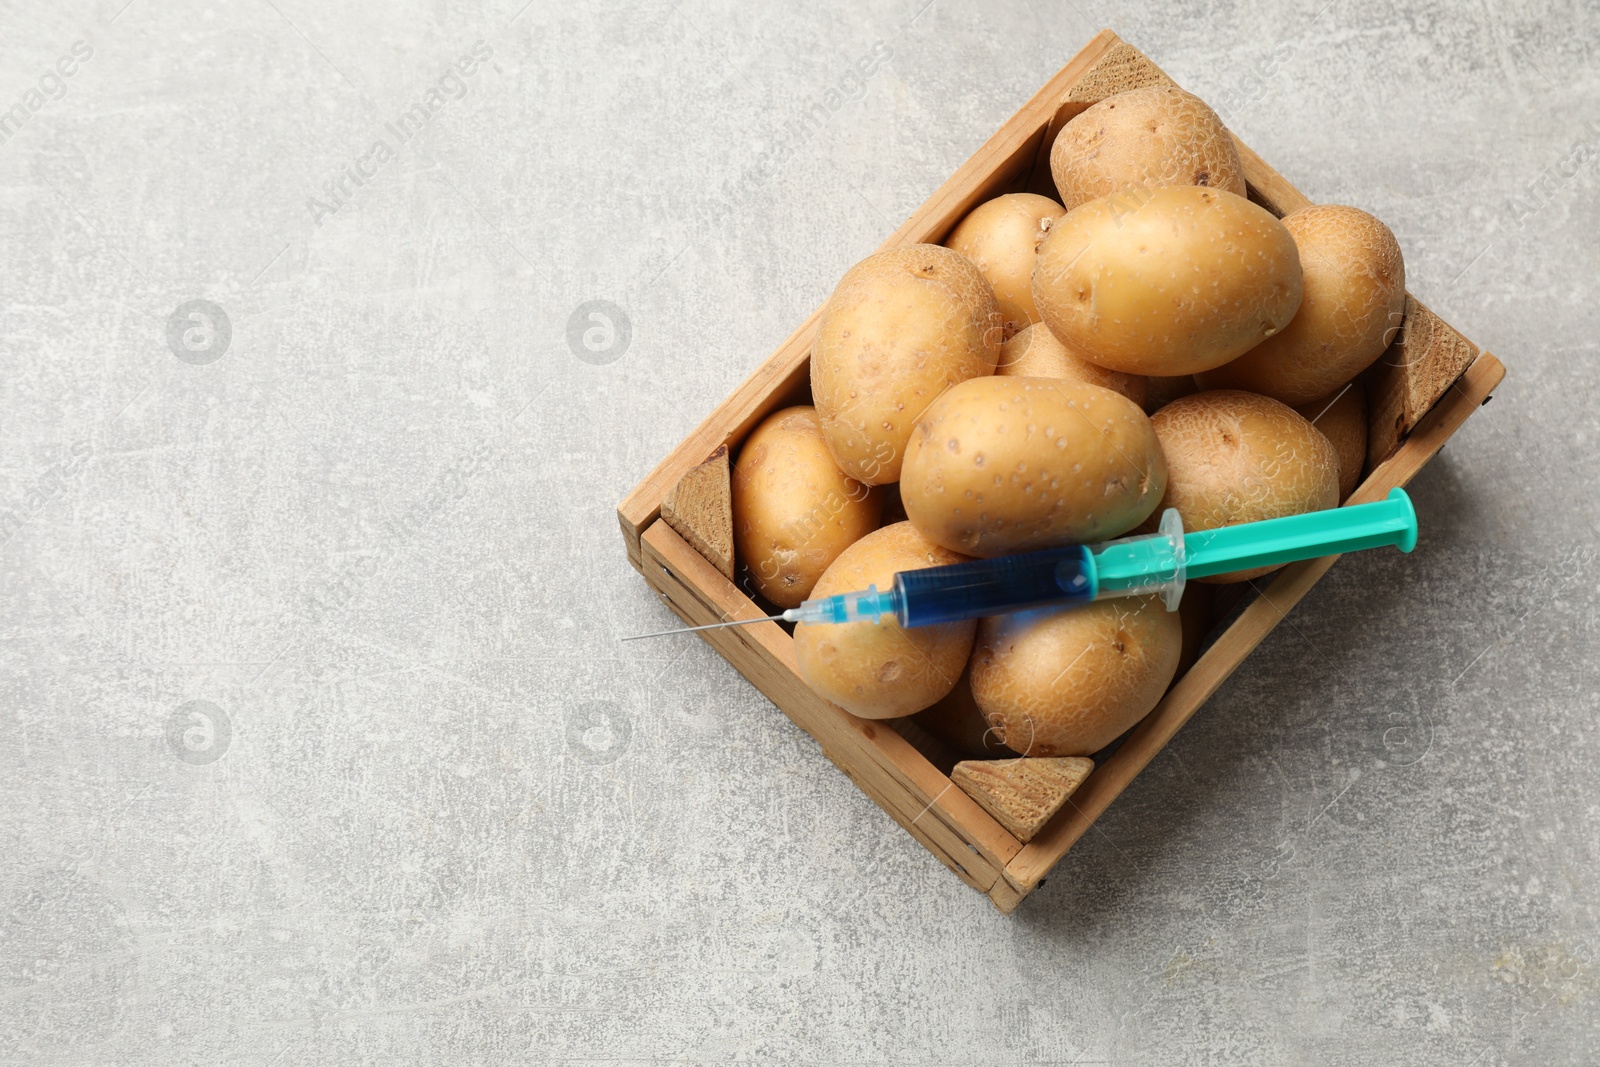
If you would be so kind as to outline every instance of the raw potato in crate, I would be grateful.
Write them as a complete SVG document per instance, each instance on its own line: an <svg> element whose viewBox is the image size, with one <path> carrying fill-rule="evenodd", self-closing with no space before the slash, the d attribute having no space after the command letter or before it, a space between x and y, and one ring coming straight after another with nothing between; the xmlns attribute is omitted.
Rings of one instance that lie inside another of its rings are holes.
<svg viewBox="0 0 1600 1067"><path fill-rule="evenodd" d="M1198 376L1203 389L1246 388L1297 406L1332 394L1376 361L1389 345L1402 322L1405 303L1403 254L1393 234L1380 220L1357 208L1320 204L1285 216L1282 222L1296 243L1302 268L1304 293L1299 310L1285 328L1232 362Z"/></svg>
<svg viewBox="0 0 1600 1067"><path fill-rule="evenodd" d="M1139 407L1123 395L1098 386L1058 379L992 377L969 380L948 390L924 412L911 439L900 488L908 519L932 542L969 555L991 557L1072 543L1092 543L1123 535L1149 516L1167 485L1166 465L1151 423Z"/></svg>
<svg viewBox="0 0 1600 1067"><path fill-rule="evenodd" d="M861 484L839 470L824 442L815 408L798 405L769 415L747 438L734 465L732 477L732 510L736 558L762 595L781 608L796 607L808 596L827 567L850 545L878 527L882 506L882 491Z"/></svg>
<svg viewBox="0 0 1600 1067"><path fill-rule="evenodd" d="M857 716L876 720L910 715L936 703L955 687L970 653L976 624L974 620L903 629L890 617L876 622L861 621L838 624L798 624L794 633L794 652L800 674L817 693ZM908 521L876 530L844 551L817 583L814 595L820 597L863 589L870 585L889 589L897 572L962 562L967 558L933 544L916 531Z"/></svg>
<svg viewBox="0 0 1600 1067"><path fill-rule="evenodd" d="M1122 92L1098 102L1068 122L1057 137L1050 154L1051 175L1068 211L1092 200L1137 187L1195 186L1221 189L1242 197L1247 189L1238 152L1217 115L1200 99L1173 86L1151 86Z"/></svg>
<svg viewBox="0 0 1600 1067"><path fill-rule="evenodd" d="M1102 600L1081 608L1025 612L982 620L972 661L971 688L977 704L1005 746L1029 756L1087 756L1099 751L1145 716L1160 699L1175 674L1183 646L1180 613L1168 611L1158 596Z"/></svg>
<svg viewBox="0 0 1600 1067"><path fill-rule="evenodd" d="M1100 366L1130 374L1173 376L1208 370L1235 359L1291 322L1302 296L1302 274L1294 240L1279 220L1248 200L1225 191L1187 186L1133 190L1087 203L1057 220L1041 249L1032 284L1036 304L1050 330L1073 350Z"/></svg>
<svg viewBox="0 0 1600 1067"><path fill-rule="evenodd" d="M1031 281L1038 250L1056 219L1065 213L1062 205L1047 197L1029 193L1013 193L980 204L959 223L944 244L971 260L993 287L1004 321L1005 337L1041 320L1032 298Z"/></svg>
<svg viewBox="0 0 1600 1067"><path fill-rule="evenodd" d="M966 379L993 374L1003 337L1001 314L992 287L974 265L960 254L940 245L919 244L900 247L871 256L848 270L825 306L813 346L810 371L813 396L828 446L839 466L852 477L870 486L898 481L914 419L945 389Z"/></svg>
<svg viewBox="0 0 1600 1067"><path fill-rule="evenodd" d="M1222 390L1197 393L1174 401L1150 418L1168 464L1167 488L1157 513L1176 507L1187 530L1204 530L1327 509L1339 504L1339 460L1329 439L1290 407L1266 397L1242 391ZM1267 567L1198 579L1205 582L1226 583L1243 581L1277 569Z"/></svg>
<svg viewBox="0 0 1600 1067"><path fill-rule="evenodd" d="M1308 404L1296 406L1296 410L1326 436L1334 447L1339 467L1339 501L1346 499L1360 482L1366 457L1368 432L1367 428L1368 410L1364 391L1359 383L1352 383L1331 397L1321 398Z"/></svg>

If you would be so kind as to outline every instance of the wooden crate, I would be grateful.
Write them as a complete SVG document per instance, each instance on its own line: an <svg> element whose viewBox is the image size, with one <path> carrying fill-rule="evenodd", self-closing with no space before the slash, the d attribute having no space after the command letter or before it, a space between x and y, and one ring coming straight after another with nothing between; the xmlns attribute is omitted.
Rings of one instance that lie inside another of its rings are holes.
<svg viewBox="0 0 1600 1067"><path fill-rule="evenodd" d="M1173 684L1160 703L1089 776L1048 824L1026 844L1008 832L912 743L893 722L860 720L815 694L798 676L791 638L776 622L706 631L703 638L822 746L824 753L897 822L960 877L1008 913L1037 885L1114 799L1335 561L1330 557L1285 566ZM619 516L629 560L685 623L695 625L766 614L746 594L659 518L663 500L690 470L723 446L732 451L765 415L788 404L809 402L809 353L820 309L621 502ZM1411 479L1491 393L1505 369L1408 295L1405 323L1392 347L1365 377L1370 415L1368 474L1347 502L1375 501ZM974 205L1003 193L1027 190L1055 195L1048 165L1050 146L1063 124L1101 98L1139 86L1173 83L1153 62L1109 31L1102 31L966 162L880 247L941 240ZM1243 143L1237 143L1253 200L1280 216L1311 203Z"/></svg>

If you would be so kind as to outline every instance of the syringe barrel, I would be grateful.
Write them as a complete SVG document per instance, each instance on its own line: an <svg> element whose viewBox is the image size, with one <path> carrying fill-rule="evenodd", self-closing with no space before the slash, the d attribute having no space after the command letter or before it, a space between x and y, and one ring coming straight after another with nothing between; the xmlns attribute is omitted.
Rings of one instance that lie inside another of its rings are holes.
<svg viewBox="0 0 1600 1067"><path fill-rule="evenodd" d="M1094 565L1087 547L1075 545L1030 553L896 573L895 580L899 624L913 627L1004 614L1041 606L1094 601L1097 592Z"/></svg>

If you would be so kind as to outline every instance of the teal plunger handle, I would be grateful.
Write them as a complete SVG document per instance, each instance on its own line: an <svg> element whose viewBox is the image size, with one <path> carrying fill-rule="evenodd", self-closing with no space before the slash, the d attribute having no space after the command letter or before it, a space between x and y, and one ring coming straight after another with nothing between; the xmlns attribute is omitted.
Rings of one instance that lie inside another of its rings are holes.
<svg viewBox="0 0 1600 1067"><path fill-rule="evenodd" d="M1417 515L1405 490L1393 488L1385 500L1185 534L1184 551L1187 577L1196 578L1391 545L1409 553L1416 545L1418 533Z"/></svg>

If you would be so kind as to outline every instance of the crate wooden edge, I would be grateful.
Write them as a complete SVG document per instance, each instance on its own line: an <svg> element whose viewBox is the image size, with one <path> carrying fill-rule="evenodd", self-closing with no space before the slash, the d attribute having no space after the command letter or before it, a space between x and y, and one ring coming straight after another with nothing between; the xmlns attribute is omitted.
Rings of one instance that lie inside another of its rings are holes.
<svg viewBox="0 0 1600 1067"><path fill-rule="evenodd" d="M1071 804L1027 847L1010 836L886 723L871 725L861 734L838 723L863 723L817 697L797 679L789 637L771 623L706 634L707 641L821 744L829 758L933 854L1007 913L1035 888L1076 837L1043 863L1059 834L1052 827L1078 818L1087 829L1083 803ZM657 519L661 500L685 472L722 444L733 444L788 395L796 394L803 384L819 308L623 500L617 512L631 562L679 615L695 624L754 613L754 604ZM982 197L997 173L1019 174L1018 161L1029 157L1035 174L1048 147L1050 131L1092 102L1077 90L1103 63L1118 65L1118 77L1171 82L1157 66L1109 31L1100 32L879 247L941 238ZM1440 393L1450 387L1452 358L1464 369L1478 350L1434 315L1423 331L1406 330L1382 362L1392 372L1384 387L1399 395L1408 375L1419 370ZM1253 196L1281 215L1310 204L1309 200L1235 136ZM1391 457L1399 463L1403 440L1428 410L1420 405L1426 389L1411 389L1396 406L1392 437L1374 444L1372 467ZM1334 561L1330 559L1287 567L1267 595L1287 597L1296 578L1305 584L1285 605L1297 600ZM649 563L669 574L669 564L700 585L678 579L665 589ZM1265 635L1240 645L1217 685ZM1181 718L1185 722L1216 687L1214 683ZM700 595L718 582L728 586L715 599ZM1416 462L1417 468L1442 445L1442 438ZM1104 796L1100 811L1121 791L1121 784ZM1080 793L1102 772L1098 767ZM1441 348L1450 359L1434 359Z"/></svg>
<svg viewBox="0 0 1600 1067"><path fill-rule="evenodd" d="M995 899L1031 892L1107 807L1340 557L1334 556L1287 565L1172 688L1112 756L1099 765L1052 821L1006 866L1005 879L1010 888ZM1376 468L1352 494L1347 503L1362 503L1381 499L1393 488L1406 485L1485 401L1504 378L1506 368L1488 352L1482 353L1421 421L1396 453Z"/></svg>

